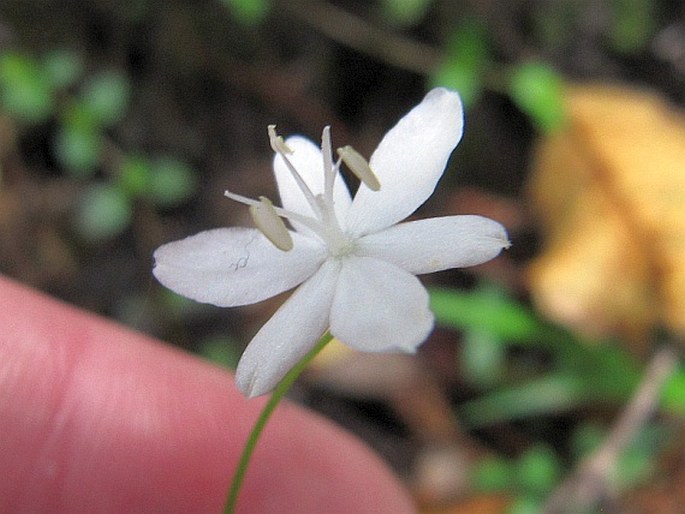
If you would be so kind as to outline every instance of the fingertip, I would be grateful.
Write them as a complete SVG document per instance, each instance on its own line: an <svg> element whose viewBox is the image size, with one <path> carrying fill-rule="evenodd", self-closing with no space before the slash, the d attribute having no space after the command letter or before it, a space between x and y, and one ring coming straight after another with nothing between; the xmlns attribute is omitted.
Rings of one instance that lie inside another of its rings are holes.
<svg viewBox="0 0 685 514"><path fill-rule="evenodd" d="M0 460L0 495L5 505L15 511L72 512L221 512L233 470L264 399L246 400L235 387L231 376L218 368L150 338L93 315L82 312L0 276L0 389L0 428L6 448L13 449ZM359 513L414 512L405 490L380 459L355 438L320 417L287 403L280 406L258 445L241 495L238 512Z"/></svg>

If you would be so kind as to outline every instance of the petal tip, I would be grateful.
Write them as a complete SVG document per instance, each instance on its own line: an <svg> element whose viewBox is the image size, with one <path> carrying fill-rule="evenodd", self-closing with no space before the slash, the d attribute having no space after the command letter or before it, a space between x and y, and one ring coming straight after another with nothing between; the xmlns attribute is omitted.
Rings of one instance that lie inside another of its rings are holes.
<svg viewBox="0 0 685 514"><path fill-rule="evenodd" d="M260 396L269 392L273 388L265 387L265 383L259 379L259 374L257 369L251 369L247 370L243 367L239 366L236 372L235 381L236 386L244 396L250 399Z"/></svg>
<svg viewBox="0 0 685 514"><path fill-rule="evenodd" d="M258 356L253 353L244 353L238 364L235 376L235 384L244 396L251 399L271 392L277 385L285 373L283 369L275 363L264 355ZM245 352L249 352L250 348L249 345Z"/></svg>

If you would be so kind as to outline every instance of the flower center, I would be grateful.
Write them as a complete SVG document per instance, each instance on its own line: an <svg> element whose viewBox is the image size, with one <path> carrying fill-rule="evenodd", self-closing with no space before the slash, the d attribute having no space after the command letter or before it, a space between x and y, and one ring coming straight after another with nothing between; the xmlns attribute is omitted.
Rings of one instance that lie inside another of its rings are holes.
<svg viewBox="0 0 685 514"><path fill-rule="evenodd" d="M293 246L292 238L282 219L287 219L293 223L303 225L319 237L326 245L331 257L342 257L353 252L356 246L354 239L342 230L334 209L334 185L342 161L359 178L361 182L374 191L380 190L380 183L365 159L349 145L337 150L339 160L333 161L329 126L325 127L322 134L321 147L323 159L324 184L323 193L315 195L287 156L293 153L281 136L277 135L274 125L269 125L268 130L271 147L282 159L315 216L309 216L275 206L265 197L255 200L233 193L227 190L224 195L233 200L250 206L250 213L258 229L280 250L289 251Z"/></svg>

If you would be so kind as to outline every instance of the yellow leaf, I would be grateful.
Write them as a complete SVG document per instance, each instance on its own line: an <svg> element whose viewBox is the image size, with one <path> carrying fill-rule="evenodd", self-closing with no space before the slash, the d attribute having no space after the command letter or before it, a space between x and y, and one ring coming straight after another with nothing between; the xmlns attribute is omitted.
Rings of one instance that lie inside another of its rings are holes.
<svg viewBox="0 0 685 514"><path fill-rule="evenodd" d="M543 225L545 248L542 254L530 267L529 280L534 299L546 314L591 335L619 335L640 341L649 330L662 325L680 334L685 335L685 117L662 99L650 93L617 87L596 85L569 87L566 97L569 120L566 129L543 140L537 149L530 185L530 197Z"/></svg>

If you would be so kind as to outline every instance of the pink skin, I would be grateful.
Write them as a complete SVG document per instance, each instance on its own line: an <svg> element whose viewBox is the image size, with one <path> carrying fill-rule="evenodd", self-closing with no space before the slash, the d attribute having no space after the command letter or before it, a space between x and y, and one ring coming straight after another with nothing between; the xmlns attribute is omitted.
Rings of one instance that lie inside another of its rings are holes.
<svg viewBox="0 0 685 514"><path fill-rule="evenodd" d="M229 481L245 440L265 399L247 400L234 388L231 376L218 368L119 325L67 306L0 276L0 513L50 512L55 514L81 512L117 513L222 513ZM400 513L415 512L405 491L383 463L353 437L318 416L284 402L267 427L255 453L238 504L239 513Z"/></svg>

